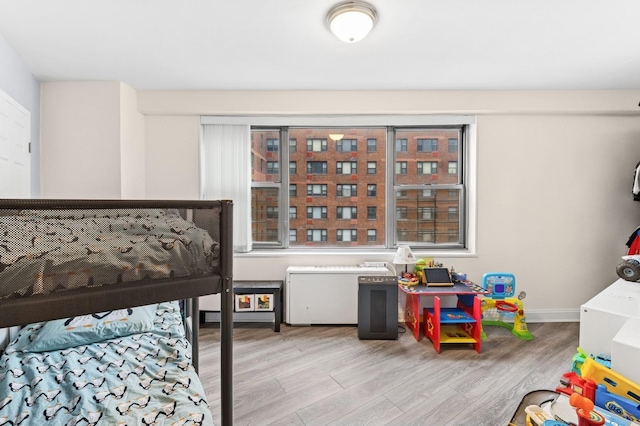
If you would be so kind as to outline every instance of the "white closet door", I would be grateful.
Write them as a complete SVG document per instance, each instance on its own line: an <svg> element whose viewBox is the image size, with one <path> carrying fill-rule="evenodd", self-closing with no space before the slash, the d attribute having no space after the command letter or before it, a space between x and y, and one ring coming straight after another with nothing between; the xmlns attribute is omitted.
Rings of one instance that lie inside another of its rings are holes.
<svg viewBox="0 0 640 426"><path fill-rule="evenodd" d="M30 198L30 154L29 150L30 136L30 113L7 94L0 89L0 198Z"/></svg>

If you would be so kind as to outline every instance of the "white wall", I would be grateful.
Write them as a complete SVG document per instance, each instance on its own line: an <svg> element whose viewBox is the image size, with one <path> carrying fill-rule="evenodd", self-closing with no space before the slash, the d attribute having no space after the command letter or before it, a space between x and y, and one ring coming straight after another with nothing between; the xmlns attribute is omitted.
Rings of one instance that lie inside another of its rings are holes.
<svg viewBox="0 0 640 426"><path fill-rule="evenodd" d="M631 189L634 167L640 159L640 124L638 106L640 91L550 92L143 92L137 92L138 111L128 115L144 114L145 156L145 196L150 199L197 199L199 195L199 115L300 114L477 114L477 251L469 254L417 252L417 256L431 256L478 281L486 271L511 271L517 275L517 288L526 292L525 307L528 320L577 320L579 306L616 280L615 267L626 250L625 242L640 218L640 203L632 202ZM97 84L46 84L43 97L43 145L53 138L55 151L43 151L43 175L53 179L47 189L75 196L88 193L104 178L110 188L120 188L118 168L126 163L105 154L104 149L118 151L120 114L111 88ZM393 251L357 252L347 256L317 252L294 254L279 250L237 255L234 261L234 279L283 279L288 265L353 265L368 260L392 261ZM83 167L96 165L88 182L76 179L84 174L60 169L70 156ZM85 110L95 103L94 111L88 114Z"/></svg>
<svg viewBox="0 0 640 426"><path fill-rule="evenodd" d="M139 110L146 115L147 147L147 193L159 199L188 193L197 196L197 170L195 163L199 136L195 130L198 114L320 114L361 112L371 114L478 114L478 135L477 252L467 256L450 256L436 252L436 259L478 281L486 271L510 271L517 275L517 290L526 291L525 308L529 321L539 318L550 320L577 319L579 306L615 280L615 267L626 250L625 242L640 220L640 204L631 200L631 187L634 168L640 157L640 123L637 104L640 97L639 91L607 91L601 92L238 92L138 92ZM283 279L288 265L352 265L367 260L392 260L393 253L333 255L314 252L307 254L263 252L235 256L234 279ZM181 179L174 185L164 172L171 161L171 174ZM184 152L186 161L175 162L175 152ZM433 254L418 251L418 257Z"/></svg>
<svg viewBox="0 0 640 426"><path fill-rule="evenodd" d="M145 151L144 128L144 116L137 111L137 91L124 84L120 84L120 154L121 176L121 196L125 199L145 199Z"/></svg>
<svg viewBox="0 0 640 426"><path fill-rule="evenodd" d="M116 199L121 198L121 136L121 101L120 82L44 82L42 88L41 155L43 159L41 167L42 187L42 196L47 198Z"/></svg>

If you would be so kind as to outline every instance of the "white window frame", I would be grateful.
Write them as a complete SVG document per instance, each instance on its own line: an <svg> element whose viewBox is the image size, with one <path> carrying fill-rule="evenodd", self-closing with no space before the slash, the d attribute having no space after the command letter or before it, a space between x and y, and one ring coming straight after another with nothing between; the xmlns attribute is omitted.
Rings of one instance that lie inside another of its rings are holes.
<svg viewBox="0 0 640 426"><path fill-rule="evenodd" d="M456 254L476 256L477 242L477 127L476 116L468 115L370 115L308 116L299 115L291 116L280 115L276 116L261 115L229 116L201 116L201 124L237 124L263 127L294 126L317 127L351 127L410 126L414 127L429 126L464 126L466 130L464 140L458 140L459 149L463 151L464 162L460 167L460 172L464 177L464 192L462 196L464 202L459 213L464 219L464 247L441 250L436 247L428 252L431 256ZM396 243L393 226L388 226L384 240L387 247L382 252L393 249ZM394 220L395 204L387 203L386 221ZM387 155L394 159L395 140L387 140ZM394 200L396 188L391 185L386 185L386 198ZM281 208L288 208L288 192L279 191L282 198ZM386 161L386 176L394 172L394 162ZM281 161L288 161L288 150L280 149ZM253 251L259 252L261 248L276 247L272 245L254 245ZM288 178L282 175L282 184L288 186ZM251 229L250 217L247 217L245 227ZM282 136L289 144L288 133L283 133ZM323 253L331 254L331 251L323 249ZM289 252L285 250L278 253L284 254ZM286 227L281 231L285 235Z"/></svg>

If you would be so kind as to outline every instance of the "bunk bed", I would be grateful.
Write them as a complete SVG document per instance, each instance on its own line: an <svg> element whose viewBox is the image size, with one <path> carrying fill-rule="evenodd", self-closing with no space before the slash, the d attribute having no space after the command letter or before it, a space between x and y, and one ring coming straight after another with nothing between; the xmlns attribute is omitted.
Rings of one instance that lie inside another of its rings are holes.
<svg viewBox="0 0 640 426"><path fill-rule="evenodd" d="M168 370L155 368L170 363L179 367L174 385L165 383L158 388L173 401L176 390L192 387L190 397L194 413L206 406L198 397L203 388L197 379L198 360L199 296L221 293L220 350L221 424L232 425L232 360L233 308L232 251L233 204L230 200L200 201L109 200L0 200L0 328L23 326L16 339L5 350L0 367L0 387L27 388L24 408L51 399L51 410L45 417L64 410L78 424L110 424L117 420L117 411L131 415L132 409L149 405L148 393L131 393L125 401L120 400L127 387L109 382L109 368L121 376L138 376L137 385L145 389L163 382ZM59 323L69 324L75 320L79 326L67 328L83 331L83 321L102 321L107 314L112 315L106 337L100 328L99 336L81 334L80 341L57 343ZM58 383L69 382L78 389L78 396L63 403L55 402L60 390L33 391L51 369ZM140 413L140 425L162 421L177 409L175 402ZM10 394L0 401L0 420L19 422L31 416L28 411L10 419L1 417L13 398ZM103 371L102 378L73 380L75 374L89 368ZM192 413L192 417L181 418L179 424L207 424L207 416ZM122 361L100 363L108 347L114 347ZM90 414L77 412L78 400L91 400ZM120 325L127 322L137 325L113 332L112 324ZM173 351L164 357L157 352L162 345ZM126 352L130 352L137 365L128 367ZM144 346L160 358L142 356ZM37 361L49 357L47 367L39 366ZM90 388L99 389L87 396L81 392ZM144 378L145 370L153 371L151 377ZM9 383L16 376L24 379ZM45 333L52 330L55 338Z"/></svg>

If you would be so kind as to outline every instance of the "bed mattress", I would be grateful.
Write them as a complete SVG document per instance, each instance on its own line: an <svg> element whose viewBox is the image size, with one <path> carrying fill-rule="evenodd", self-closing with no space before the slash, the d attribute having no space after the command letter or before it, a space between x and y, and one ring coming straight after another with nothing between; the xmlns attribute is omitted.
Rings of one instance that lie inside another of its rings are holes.
<svg viewBox="0 0 640 426"><path fill-rule="evenodd" d="M0 217L0 298L28 296L87 286L94 286L145 279L193 276L217 272L219 268L219 244L204 230L185 220L175 211L160 209L98 209L94 210L37 210L23 211L17 215Z"/></svg>
<svg viewBox="0 0 640 426"><path fill-rule="evenodd" d="M0 360L0 424L121 425L212 425L213 421L202 386L190 360L191 347L186 339L177 302L167 302L154 305L155 314L151 331L118 337L91 344L75 346L71 341L62 349L31 353L28 348L41 337L46 323L35 323L23 328L16 340L9 345Z"/></svg>

